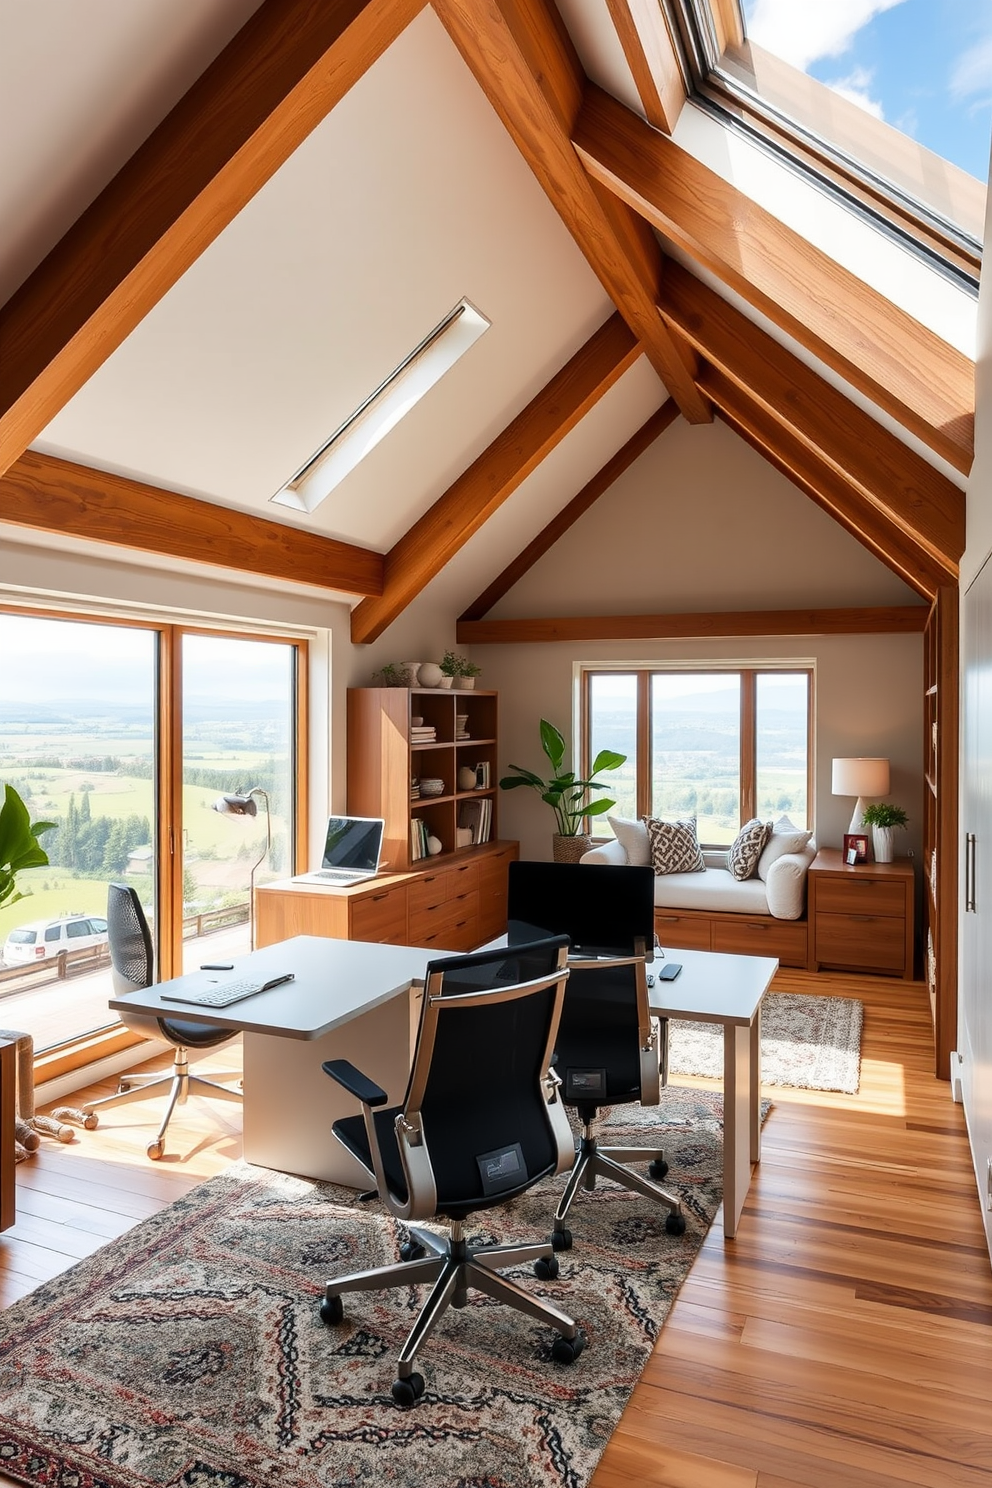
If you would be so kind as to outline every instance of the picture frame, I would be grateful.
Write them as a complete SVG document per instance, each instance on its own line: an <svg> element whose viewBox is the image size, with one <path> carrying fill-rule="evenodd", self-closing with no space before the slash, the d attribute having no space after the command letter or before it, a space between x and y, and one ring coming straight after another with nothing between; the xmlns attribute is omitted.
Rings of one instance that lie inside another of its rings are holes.
<svg viewBox="0 0 992 1488"><path fill-rule="evenodd" d="M844 833L844 840L843 855L845 864L852 866L869 861L869 837L865 834Z"/></svg>

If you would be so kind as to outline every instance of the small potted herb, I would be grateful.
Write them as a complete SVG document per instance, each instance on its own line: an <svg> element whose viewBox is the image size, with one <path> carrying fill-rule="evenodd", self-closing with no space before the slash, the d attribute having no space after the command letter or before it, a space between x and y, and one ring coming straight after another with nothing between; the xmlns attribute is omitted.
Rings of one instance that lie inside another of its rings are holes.
<svg viewBox="0 0 992 1488"><path fill-rule="evenodd" d="M393 663L386 663L379 670L373 673L372 681L374 685L391 688L398 687L404 687L408 685L406 673L400 667Z"/></svg>
<svg viewBox="0 0 992 1488"><path fill-rule="evenodd" d="M889 803L871 803L864 807L862 816L863 824L872 828L874 858L877 863L893 862L894 857L893 829L898 828L906 828L909 817L904 809Z"/></svg>

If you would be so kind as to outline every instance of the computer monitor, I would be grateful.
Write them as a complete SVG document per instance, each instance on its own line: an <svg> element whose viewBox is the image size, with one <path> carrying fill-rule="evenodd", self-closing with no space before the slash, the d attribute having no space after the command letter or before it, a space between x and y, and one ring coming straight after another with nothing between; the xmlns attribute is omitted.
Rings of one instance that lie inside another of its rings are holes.
<svg viewBox="0 0 992 1488"><path fill-rule="evenodd" d="M649 866L561 863L520 860L508 864L508 920L510 941L533 937L533 932L569 935L573 948L593 955L598 951L632 951L637 938L643 941L650 959L654 945L654 870Z"/></svg>

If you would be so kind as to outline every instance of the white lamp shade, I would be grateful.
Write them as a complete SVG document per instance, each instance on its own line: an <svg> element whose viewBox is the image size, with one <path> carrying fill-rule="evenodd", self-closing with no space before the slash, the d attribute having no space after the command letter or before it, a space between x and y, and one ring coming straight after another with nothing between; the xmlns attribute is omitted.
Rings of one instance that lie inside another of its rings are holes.
<svg viewBox="0 0 992 1488"><path fill-rule="evenodd" d="M890 775L889 760L885 758L858 757L834 759L832 763L832 794L853 797L874 797L886 794L890 786Z"/></svg>

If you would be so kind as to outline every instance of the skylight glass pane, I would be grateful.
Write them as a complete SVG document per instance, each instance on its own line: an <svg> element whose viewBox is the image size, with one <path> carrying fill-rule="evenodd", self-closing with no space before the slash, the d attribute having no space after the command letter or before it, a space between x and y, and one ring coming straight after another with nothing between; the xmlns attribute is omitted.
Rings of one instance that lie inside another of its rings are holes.
<svg viewBox="0 0 992 1488"><path fill-rule="evenodd" d="M992 7L977 0L848 0L844 3L812 3L808 0L744 0L747 38L813 77L876 118L885 121L982 182L987 182L992 111Z"/></svg>
<svg viewBox="0 0 992 1488"><path fill-rule="evenodd" d="M326 441L272 498L272 502L310 513L410 411L491 325L489 321L466 300L462 300L448 313L338 428L331 433Z"/></svg>

